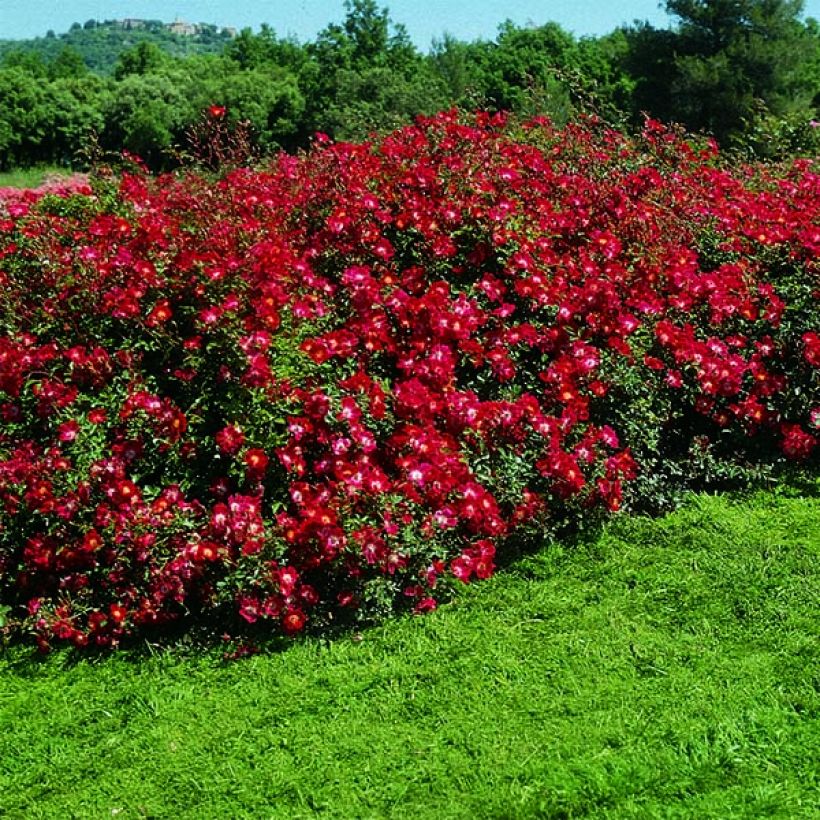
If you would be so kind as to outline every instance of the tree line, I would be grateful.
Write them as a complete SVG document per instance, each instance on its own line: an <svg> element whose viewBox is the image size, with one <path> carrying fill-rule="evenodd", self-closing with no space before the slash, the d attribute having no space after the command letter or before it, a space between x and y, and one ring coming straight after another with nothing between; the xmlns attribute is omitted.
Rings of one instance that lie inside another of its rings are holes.
<svg viewBox="0 0 820 820"><path fill-rule="evenodd" d="M259 151L304 147L317 131L339 139L355 139L405 123L416 115L455 106L547 115L562 123L580 109L590 109L626 127L637 125L645 114L713 135L719 142L765 156L809 152L820 147L820 27L816 20L802 20L803 0L667 0L666 6L677 22L670 30L637 23L598 37L575 37L555 23L525 27L503 22L495 39L468 42L445 34L424 54L376 0L348 0L344 21L330 24L310 42L280 37L266 24L256 33L247 28L231 39L212 30L202 48L185 54L171 53L163 40L144 36L115 56L89 58L66 42L57 50L0 48L0 167L5 169L45 163L81 166L91 141L107 151L127 150L140 156L155 170L173 166L190 130L210 104L225 107L227 123L244 123Z"/></svg>

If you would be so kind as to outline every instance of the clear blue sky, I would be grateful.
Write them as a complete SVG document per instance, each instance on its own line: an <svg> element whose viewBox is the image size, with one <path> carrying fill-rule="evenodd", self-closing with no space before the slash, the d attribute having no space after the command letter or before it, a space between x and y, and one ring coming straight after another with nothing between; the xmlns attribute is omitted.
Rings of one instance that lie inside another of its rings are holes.
<svg viewBox="0 0 820 820"><path fill-rule="evenodd" d="M256 30L265 21L281 36L294 33L300 40L310 39L330 22L340 22L344 16L343 0L0 0L0 39L43 36L49 28L61 34L74 22L132 17L170 21L176 17L192 22L206 22L239 28L249 26ZM507 0L501 3L490 0L384 0L378 4L389 7L393 21L404 23L416 44L426 50L432 39L447 31L460 39L493 38L500 22L507 18L520 25L531 23L539 25L552 20L578 35L606 33L623 23L646 19L658 27L665 27L670 19L659 7L659 0ZM806 14L820 19L820 0L806 0Z"/></svg>

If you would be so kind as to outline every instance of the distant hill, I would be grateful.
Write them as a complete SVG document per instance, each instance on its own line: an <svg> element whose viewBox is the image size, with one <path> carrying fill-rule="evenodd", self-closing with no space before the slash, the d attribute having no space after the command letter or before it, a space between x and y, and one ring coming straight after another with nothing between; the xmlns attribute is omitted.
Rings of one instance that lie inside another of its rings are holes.
<svg viewBox="0 0 820 820"><path fill-rule="evenodd" d="M166 53L178 57L201 53L219 53L236 34L234 29L203 23L189 23L178 20L170 23L154 20L127 19L102 21L90 20L84 24L74 23L68 32L59 35L50 30L45 36L23 40L0 39L0 61L11 52L20 52L40 58L47 64L56 59L67 46L80 55L89 70L101 74L110 74L120 54L141 42L148 41L154 43Z"/></svg>

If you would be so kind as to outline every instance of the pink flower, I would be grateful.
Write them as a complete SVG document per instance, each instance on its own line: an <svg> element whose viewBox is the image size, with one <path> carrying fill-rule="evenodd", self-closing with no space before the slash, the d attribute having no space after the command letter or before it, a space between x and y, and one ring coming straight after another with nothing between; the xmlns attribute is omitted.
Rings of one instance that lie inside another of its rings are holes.
<svg viewBox="0 0 820 820"><path fill-rule="evenodd" d="M241 595L238 601L239 605L239 615L249 623L253 624L258 620L260 613L260 603L255 597L248 595Z"/></svg>
<svg viewBox="0 0 820 820"><path fill-rule="evenodd" d="M78 422L75 420L70 420L65 422L59 426L58 433L59 440L63 442L71 442L75 440L80 428Z"/></svg>
<svg viewBox="0 0 820 820"><path fill-rule="evenodd" d="M245 437L243 431L238 426L232 425L228 425L218 432L215 438L220 451L227 455L233 455L241 448L245 441Z"/></svg>

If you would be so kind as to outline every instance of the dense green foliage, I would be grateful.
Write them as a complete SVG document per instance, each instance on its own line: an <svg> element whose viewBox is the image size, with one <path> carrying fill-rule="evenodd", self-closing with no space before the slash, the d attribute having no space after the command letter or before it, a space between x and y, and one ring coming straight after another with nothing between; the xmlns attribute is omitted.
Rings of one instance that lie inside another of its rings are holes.
<svg viewBox="0 0 820 820"><path fill-rule="evenodd" d="M504 22L495 40L468 42L446 35L423 54L374 0L350 0L343 23L331 23L310 43L280 38L267 26L233 36L207 25L194 35L175 34L154 21L130 30L113 23L75 25L67 34L28 41L0 41L0 170L45 163L88 164L90 136L105 151L127 150L142 155L153 168L173 167L200 112L210 103L227 106L231 123L246 121L259 150L304 147L318 130L339 139L358 139L451 106L509 110L525 115L546 114L561 124L581 108L590 108L623 125L640 123L644 112L662 120L674 120L762 156L815 153L820 143L820 128L813 127L820 103L820 29L815 21L801 21L801 0L669 0L667 6L680 22L672 31L637 25L599 37L575 38L555 23L523 28Z"/></svg>
<svg viewBox="0 0 820 820"><path fill-rule="evenodd" d="M65 652L37 662L19 648L0 662L0 814L10 817L220 818L225 817L427 817L812 818L820 804L816 602L820 591L820 499L810 491L801 497L762 493L744 502L696 496L684 510L658 521L619 519L598 537L550 547L485 584L463 588L456 603L420 620L408 618L328 643L315 639L229 665L220 654L161 650L76 662Z"/></svg>

